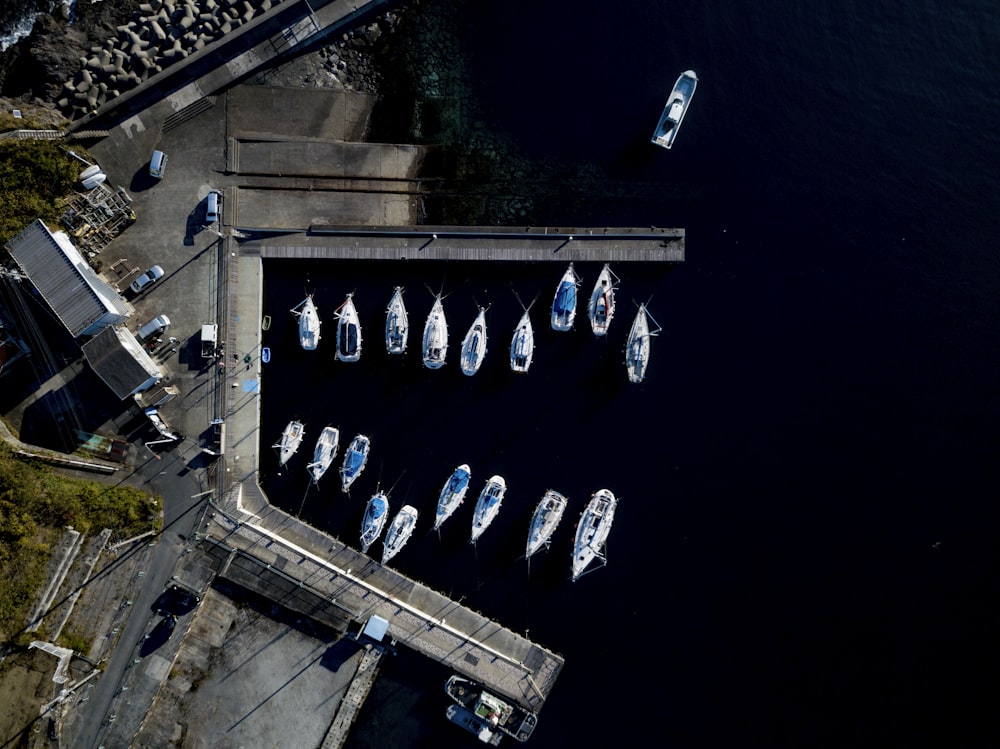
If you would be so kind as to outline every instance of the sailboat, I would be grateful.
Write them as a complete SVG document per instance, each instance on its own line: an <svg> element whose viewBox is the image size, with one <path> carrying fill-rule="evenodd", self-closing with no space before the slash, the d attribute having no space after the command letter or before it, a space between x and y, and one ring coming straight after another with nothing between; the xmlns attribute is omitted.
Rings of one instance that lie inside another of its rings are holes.
<svg viewBox="0 0 1000 749"><path fill-rule="evenodd" d="M494 520L501 506L507 488L504 478L498 475L494 475L487 482L480 494L474 513L474 517L472 527L471 540L474 544L481 535Z"/></svg>
<svg viewBox="0 0 1000 749"><path fill-rule="evenodd" d="M487 340L485 314L487 309L480 307L478 314L463 340L461 354L461 368L464 375L471 376L478 372L487 351Z"/></svg>
<svg viewBox="0 0 1000 749"><path fill-rule="evenodd" d="M279 464L283 466L297 450L301 444L304 434L304 425L295 419L287 424L278 442L273 446L279 450Z"/></svg>
<svg viewBox="0 0 1000 749"><path fill-rule="evenodd" d="M305 350L316 350L320 337L320 320L311 294L291 311L298 317L299 337L301 347Z"/></svg>
<svg viewBox="0 0 1000 749"><path fill-rule="evenodd" d="M378 491L368 501L362 522L361 537L362 552L367 553L368 549L379 537L385 524L388 511L388 497L384 492Z"/></svg>
<svg viewBox="0 0 1000 749"><path fill-rule="evenodd" d="M340 470L343 491L348 492L351 486L363 470L366 464L370 450L370 439L365 435L359 434L354 437L345 453L343 463Z"/></svg>
<svg viewBox="0 0 1000 749"><path fill-rule="evenodd" d="M386 563L400 551L412 535L418 516L416 508L410 505L404 505L393 519L387 532L384 544L382 564Z"/></svg>
<svg viewBox="0 0 1000 749"><path fill-rule="evenodd" d="M570 263L559 283L553 301L551 311L551 327L557 331L571 331L576 316L577 296L577 290L581 280L574 270L573 263Z"/></svg>
<svg viewBox="0 0 1000 749"><path fill-rule="evenodd" d="M626 347L626 364L629 381L633 383L640 383L644 378L648 364L650 349L650 339L661 331L659 325L651 317L643 303L639 308L628 337ZM651 319L656 328L651 330L649 323Z"/></svg>
<svg viewBox="0 0 1000 749"><path fill-rule="evenodd" d="M439 530L440 527L462 503L467 492L471 476L471 470L468 464L462 464L455 469L441 490L437 506L434 530Z"/></svg>
<svg viewBox="0 0 1000 749"><path fill-rule="evenodd" d="M385 337L388 354L404 354L406 349L409 329L408 316L402 297L403 287L396 286L387 308Z"/></svg>
<svg viewBox="0 0 1000 749"><path fill-rule="evenodd" d="M339 445L339 429L327 425L322 431L316 443L313 461L307 465L307 469L311 476L313 483L317 483L330 466L337 453Z"/></svg>
<svg viewBox="0 0 1000 749"><path fill-rule="evenodd" d="M534 337L533 328L530 318L530 309L534 302L525 308L522 303L523 314L514 332L510 348L510 362L511 368L514 372L527 373L532 361L534 348Z"/></svg>
<svg viewBox="0 0 1000 749"><path fill-rule="evenodd" d="M599 559L606 565L605 545L613 523L618 499L609 489L600 489L592 495L591 499L581 516L577 526L572 563L572 578L574 582L580 577L595 558Z"/></svg>
<svg viewBox="0 0 1000 749"><path fill-rule="evenodd" d="M437 294L425 324L423 339L423 362L426 368L437 369L443 366L446 358L448 342L448 333L441 295Z"/></svg>
<svg viewBox="0 0 1000 749"><path fill-rule="evenodd" d="M568 502L566 497L557 491L549 489L544 495L536 507L530 523L525 557L529 558L544 546L549 547L552 535L562 517Z"/></svg>
<svg viewBox="0 0 1000 749"><path fill-rule="evenodd" d="M353 300L353 293L349 293L344 301L334 314L338 321L336 358L341 361L348 362L356 362L360 359L362 348L362 334L359 319Z"/></svg>
<svg viewBox="0 0 1000 749"><path fill-rule="evenodd" d="M592 292L588 308L588 313L592 329L595 335L600 336L606 335L615 311L615 291L619 279L611 270L609 264L605 263L598 277Z"/></svg>

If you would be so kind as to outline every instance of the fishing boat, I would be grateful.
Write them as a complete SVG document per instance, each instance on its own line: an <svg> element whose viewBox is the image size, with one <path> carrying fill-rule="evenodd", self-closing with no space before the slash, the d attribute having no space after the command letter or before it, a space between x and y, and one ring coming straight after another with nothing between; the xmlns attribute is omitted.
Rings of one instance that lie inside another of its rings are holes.
<svg viewBox="0 0 1000 749"><path fill-rule="evenodd" d="M463 728L476 736L481 742L495 746L499 745L503 736L501 732L492 730L487 722L476 715L470 710L458 704L451 704L446 709L446 716L449 721Z"/></svg>
<svg viewBox="0 0 1000 749"><path fill-rule="evenodd" d="M673 88L665 106L651 140L653 144L670 149L687 110L696 88L698 80L697 76L693 70L687 70L680 75Z"/></svg>
<svg viewBox="0 0 1000 749"><path fill-rule="evenodd" d="M577 291L580 280L574 269L573 263L570 263L559 283L553 301L551 311L551 327L557 331L568 331L572 329L576 317Z"/></svg>
<svg viewBox="0 0 1000 749"><path fill-rule="evenodd" d="M320 337L320 319L311 294L291 311L298 317L299 335L300 345L305 350L316 350Z"/></svg>
<svg viewBox="0 0 1000 749"><path fill-rule="evenodd" d="M588 313L592 329L595 335L600 336L606 335L615 311L615 291L619 279L610 269L609 264L604 264L593 289L588 307Z"/></svg>
<svg viewBox="0 0 1000 749"><path fill-rule="evenodd" d="M471 376L478 372L487 351L487 340L485 314L487 309L480 307L478 314L463 340L461 354L461 370L466 376Z"/></svg>
<svg viewBox="0 0 1000 749"><path fill-rule="evenodd" d="M368 500L363 518L360 537L361 541L362 552L367 553L368 549L379 537L385 524L388 511L388 497L384 492L378 491Z"/></svg>
<svg viewBox="0 0 1000 749"><path fill-rule="evenodd" d="M574 582L580 577L595 558L606 564L604 549L614 520L617 499L610 490L601 489L593 494L577 525L572 564L572 578Z"/></svg>
<svg viewBox="0 0 1000 749"><path fill-rule="evenodd" d="M629 381L633 383L640 383L644 378L648 364L651 345L650 341L651 337L657 335L661 329L651 317L643 303L639 308L628 337L626 345L626 364ZM650 328L650 320L656 325L655 329Z"/></svg>
<svg viewBox="0 0 1000 749"><path fill-rule="evenodd" d="M532 361L534 348L533 328L529 317L530 308L525 310L513 335L510 350L510 362L511 368L514 372L527 373Z"/></svg>
<svg viewBox="0 0 1000 749"><path fill-rule="evenodd" d="M351 486L366 466L370 448L370 440L367 436L360 434L354 437L346 450L340 472L343 492L348 492Z"/></svg>
<svg viewBox="0 0 1000 749"><path fill-rule="evenodd" d="M482 685L457 675L451 675L446 682L446 694L458 705L470 711L488 726L491 731L499 731L521 742L527 741L537 724L537 714L490 692Z"/></svg>
<svg viewBox="0 0 1000 749"><path fill-rule="evenodd" d="M472 526L471 540L474 544L481 535L494 520L501 506L506 490L506 483L503 477L494 474L487 482L480 494L475 508Z"/></svg>
<svg viewBox="0 0 1000 749"><path fill-rule="evenodd" d="M544 546L547 548L550 544L551 536L562 518L568 501L566 497L557 491L549 489L544 495L536 507L530 523L525 557L529 558Z"/></svg>
<svg viewBox="0 0 1000 749"><path fill-rule="evenodd" d="M402 297L403 288L396 286L387 308L385 336L388 354L404 354L406 349L409 329L408 316Z"/></svg>
<svg viewBox="0 0 1000 749"><path fill-rule="evenodd" d="M434 530L438 530L444 521L448 519L463 501L469 486L471 475L471 470L468 464L462 464L452 473L440 492L437 506Z"/></svg>
<svg viewBox="0 0 1000 749"><path fill-rule="evenodd" d="M322 431L315 445L313 462L307 464L307 469L311 476L313 483L317 483L330 466L337 453L339 445L339 429L327 425Z"/></svg>
<svg viewBox="0 0 1000 749"><path fill-rule="evenodd" d="M296 419L287 424L278 442L273 446L279 450L279 464L283 466L298 449L302 441L304 434L304 425Z"/></svg>
<svg viewBox="0 0 1000 749"><path fill-rule="evenodd" d="M435 299L425 324L423 339L423 362L426 368L437 369L443 366L446 358L448 342L448 331L441 297L439 293Z"/></svg>
<svg viewBox="0 0 1000 749"><path fill-rule="evenodd" d="M338 321L337 336L337 347L336 358L341 361L348 362L356 362L360 359L362 348L362 334L359 319L353 300L353 293L349 293L344 301L334 314Z"/></svg>
<svg viewBox="0 0 1000 749"><path fill-rule="evenodd" d="M416 508L410 505L404 505L393 519L386 534L383 552L382 564L386 563L400 551L412 535L418 516Z"/></svg>

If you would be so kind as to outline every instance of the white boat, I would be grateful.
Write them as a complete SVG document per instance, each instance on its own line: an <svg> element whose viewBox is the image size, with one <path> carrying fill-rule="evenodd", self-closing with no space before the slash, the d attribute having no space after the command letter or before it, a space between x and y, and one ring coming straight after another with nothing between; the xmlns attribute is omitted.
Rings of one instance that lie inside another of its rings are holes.
<svg viewBox="0 0 1000 749"><path fill-rule="evenodd" d="M643 381L647 369L651 345L649 340L660 332L659 326L651 330L649 323L652 319L643 303L639 308L628 337L626 345L626 364L629 381L633 383L638 383Z"/></svg>
<svg viewBox="0 0 1000 749"><path fill-rule="evenodd" d="M604 264L593 289L588 307L588 313L592 329L595 335L600 336L606 335L615 311L615 290L619 280L611 270L609 264Z"/></svg>
<svg viewBox="0 0 1000 749"><path fill-rule="evenodd" d="M577 291L580 280L574 269L573 263L570 263L558 285L554 297L551 310L551 327L557 331L568 331L572 329L576 317Z"/></svg>
<svg viewBox="0 0 1000 749"><path fill-rule="evenodd" d="M448 720L473 734L483 743L495 746L499 745L504 735L498 730L493 730L487 721L479 717L471 710L458 704L451 704L446 709L446 716Z"/></svg>
<svg viewBox="0 0 1000 749"><path fill-rule="evenodd" d="M403 287L396 287L387 308L386 325L385 333L387 352L391 354L404 354L406 349L409 329L408 316L402 297Z"/></svg>
<svg viewBox="0 0 1000 749"><path fill-rule="evenodd" d="M476 505L472 526L471 540L474 544L479 537L494 520L501 506L506 489L506 483L503 477L495 475L489 479L481 492Z"/></svg>
<svg viewBox="0 0 1000 749"><path fill-rule="evenodd" d="M524 312L513 335L510 350L510 363L512 371L526 373L532 362L534 347L533 329L530 318L530 306Z"/></svg>
<svg viewBox="0 0 1000 749"><path fill-rule="evenodd" d="M342 488L343 492L348 492L351 486L365 468L370 450L370 440L367 436L359 434L354 437L345 452L343 463L340 469Z"/></svg>
<svg viewBox="0 0 1000 749"><path fill-rule="evenodd" d="M353 293L350 293L334 314L338 321L336 358L341 361L348 362L356 362L360 359L362 348L362 334L359 319L353 300Z"/></svg>
<svg viewBox="0 0 1000 749"><path fill-rule="evenodd" d="M572 578L575 582L596 557L606 564L604 549L614 520L617 499L610 490L601 489L593 494L577 525L572 564Z"/></svg>
<svg viewBox="0 0 1000 749"><path fill-rule="evenodd" d="M423 339L423 362L426 368L437 369L443 366L446 358L448 342L448 331L441 297L439 293L435 299L425 324Z"/></svg>
<svg viewBox="0 0 1000 749"><path fill-rule="evenodd" d="M388 496L384 493L378 490L370 499L367 504L362 522L361 537L362 552L367 553L368 549L379 537L385 524L388 512Z"/></svg>
<svg viewBox="0 0 1000 749"><path fill-rule="evenodd" d="M339 447L339 430L328 425L322 431L315 445L313 462L306 465L314 483L318 482L328 469L336 455Z"/></svg>
<svg viewBox="0 0 1000 749"><path fill-rule="evenodd" d="M696 88L698 80L697 76L693 70L687 70L679 76L667 101L651 140L653 144L669 149L672 145L687 110Z"/></svg>
<svg viewBox="0 0 1000 749"><path fill-rule="evenodd" d="M292 311L298 318L300 346L305 350L316 350L320 337L320 319L311 294Z"/></svg>
<svg viewBox="0 0 1000 749"><path fill-rule="evenodd" d="M559 492L549 489L544 495L536 507L530 523L525 557L529 558L543 547L548 547L550 543L552 534L562 518L567 505L567 498Z"/></svg>
<svg viewBox="0 0 1000 749"><path fill-rule="evenodd" d="M485 313L486 309L480 306L478 314L463 340L461 354L461 370L466 376L471 376L478 372L487 351L487 339Z"/></svg>
<svg viewBox="0 0 1000 749"><path fill-rule="evenodd" d="M387 532L384 544L382 564L386 563L400 551L412 535L418 516L416 508L410 505L404 505L393 519Z"/></svg>
<svg viewBox="0 0 1000 749"><path fill-rule="evenodd" d="M471 476L471 470L468 464L462 464L453 472L441 490L437 506L434 530L438 530L445 520L447 520L462 503L468 490Z"/></svg>
<svg viewBox="0 0 1000 749"><path fill-rule="evenodd" d="M279 450L279 464L284 465L288 460L298 449L302 441L304 434L304 426L300 421L292 420L284 429L279 442L273 446Z"/></svg>

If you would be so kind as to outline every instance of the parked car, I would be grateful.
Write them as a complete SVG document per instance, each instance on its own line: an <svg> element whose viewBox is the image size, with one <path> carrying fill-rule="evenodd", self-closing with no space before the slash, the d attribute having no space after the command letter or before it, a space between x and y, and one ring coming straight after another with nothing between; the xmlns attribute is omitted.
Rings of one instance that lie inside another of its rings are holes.
<svg viewBox="0 0 1000 749"><path fill-rule="evenodd" d="M213 223L219 220L221 209L221 192L218 190L212 190L208 193L206 207L206 219L207 223Z"/></svg>
<svg viewBox="0 0 1000 749"><path fill-rule="evenodd" d="M131 283L130 288L133 293L138 294L150 285L164 276L164 271L160 265L154 265Z"/></svg>

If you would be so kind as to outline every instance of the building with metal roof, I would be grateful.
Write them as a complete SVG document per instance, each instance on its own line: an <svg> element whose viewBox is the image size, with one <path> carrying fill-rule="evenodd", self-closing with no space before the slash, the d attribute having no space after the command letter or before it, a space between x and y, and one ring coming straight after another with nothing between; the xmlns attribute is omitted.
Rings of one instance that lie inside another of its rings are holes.
<svg viewBox="0 0 1000 749"><path fill-rule="evenodd" d="M10 255L73 337L93 335L105 328L125 321L134 310L111 285L99 277L64 233L51 231L39 218L23 230L6 245Z"/></svg>
<svg viewBox="0 0 1000 749"><path fill-rule="evenodd" d="M143 348L134 335L123 326L111 326L102 331L81 346L84 357L98 377L108 385L121 400L152 387L163 378L164 373Z"/></svg>

